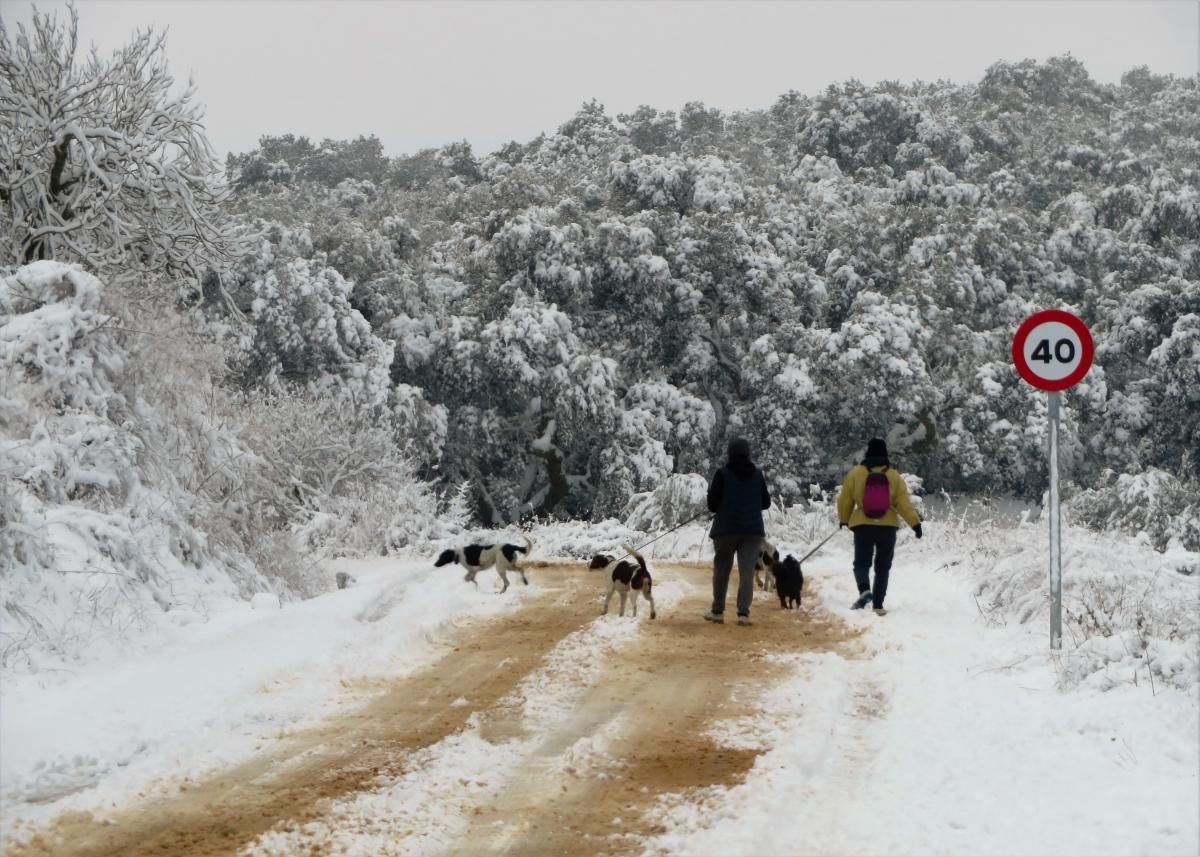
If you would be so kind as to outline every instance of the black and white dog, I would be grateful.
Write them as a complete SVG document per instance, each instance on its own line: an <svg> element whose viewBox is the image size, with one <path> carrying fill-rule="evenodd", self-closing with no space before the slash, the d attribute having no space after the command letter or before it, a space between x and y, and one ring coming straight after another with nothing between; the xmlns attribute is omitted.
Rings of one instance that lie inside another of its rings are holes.
<svg viewBox="0 0 1200 857"><path fill-rule="evenodd" d="M618 560L606 554L596 554L589 563L589 570L600 570L604 572L609 584L602 614L607 614L610 602L615 591L620 594L620 615L623 617L627 599L632 589L632 615L636 617L639 591L649 603L651 611L650 619L656 618L656 612L652 594L652 579L642 555L628 545L621 545L622 549L636 559L636 563L622 559Z"/></svg>
<svg viewBox="0 0 1200 857"><path fill-rule="evenodd" d="M759 553L756 559L754 571L757 587L765 591L771 591L774 581L774 565L779 562L779 552L772 544L764 539L761 544Z"/></svg>
<svg viewBox="0 0 1200 857"><path fill-rule="evenodd" d="M471 544L462 548L448 549L440 554L434 565L440 567L454 562L463 566L468 570L463 580L474 582L478 572L494 566L503 582L502 595L509 586L507 571L515 571L519 573L524 584L529 585L524 571L518 564L518 554L528 554L532 547L532 543L529 538L522 536L526 546L510 544Z"/></svg>
<svg viewBox="0 0 1200 857"><path fill-rule="evenodd" d="M795 557L789 554L782 562L776 561L773 566L773 570L776 586L782 609L800 608L803 584L804 579L800 564Z"/></svg>

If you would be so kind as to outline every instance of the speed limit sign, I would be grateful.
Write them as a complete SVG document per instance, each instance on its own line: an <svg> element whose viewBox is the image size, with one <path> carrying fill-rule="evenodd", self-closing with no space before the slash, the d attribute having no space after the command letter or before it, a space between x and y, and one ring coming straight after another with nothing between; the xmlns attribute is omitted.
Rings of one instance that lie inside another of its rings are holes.
<svg viewBox="0 0 1200 857"><path fill-rule="evenodd" d="M1079 382L1089 371L1094 357L1094 343L1086 324L1075 315L1061 310L1045 310L1028 317L1019 327L1012 344L1013 361L1021 377L1036 388L1049 392L1058 392L1069 388Z"/></svg>
<svg viewBox="0 0 1200 857"><path fill-rule="evenodd" d="M1052 650L1060 650L1062 637L1061 609L1062 579L1061 554L1061 522L1058 477L1058 437L1061 407L1061 392L1075 385L1088 373L1094 359L1094 344L1087 326L1076 315L1060 310L1046 310L1030 316L1019 327L1012 343L1013 361L1021 377L1034 387L1047 392L1049 552L1050 642Z"/></svg>

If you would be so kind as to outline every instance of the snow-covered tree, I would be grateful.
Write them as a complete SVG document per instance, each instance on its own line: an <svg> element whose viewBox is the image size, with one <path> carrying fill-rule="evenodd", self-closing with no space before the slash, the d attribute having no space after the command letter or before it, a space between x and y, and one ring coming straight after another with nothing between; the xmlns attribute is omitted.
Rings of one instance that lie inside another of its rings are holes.
<svg viewBox="0 0 1200 857"><path fill-rule="evenodd" d="M535 513L592 515L622 511L627 494L651 492L674 476L708 472L732 431L749 435L781 496L802 497L813 482L832 483L870 434L885 434L905 469L923 474L929 489L1040 492L1044 479L1044 401L1014 373L1007 350L1017 324L1037 308L1072 306L1092 328L1098 347L1094 372L1064 399L1064 474L1088 486L1108 468L1171 470L1194 445L1191 317L1200 313L1200 234L1197 229L1200 85L1135 70L1118 86L1100 85L1071 57L993 65L978 84L840 83L812 96L789 92L767 109L723 113L693 102L673 111L647 106L614 119L592 101L549 134L478 157L461 143L394 158L380 182L373 168L322 183L306 172L319 147L291 135L264 139L258 151L234 164L245 177L232 203L238 215L312 238L292 253L323 278L335 271L350 288L346 301L382 340L396 342L388 409L403 416L396 434L448 488L470 480L479 514L493 522ZM205 309L230 303L210 288ZM248 291L232 303L249 313Z"/></svg>
<svg viewBox="0 0 1200 857"><path fill-rule="evenodd" d="M34 10L31 28L9 32L0 18L0 204L5 263L12 265L43 259L77 261L107 275L147 272L186 276L198 281L206 267L227 261L229 236L217 207L225 194L221 170L207 141L194 84L177 93L165 59L165 36L149 30L137 33L129 44L103 59L96 50L79 57L76 10L70 8L68 21Z"/></svg>
<svg viewBox="0 0 1200 857"><path fill-rule="evenodd" d="M245 386L260 384L269 387L281 382L303 385L334 386L349 392L361 406L382 407L387 403L394 346L378 337L364 317L349 304L353 286L335 269L325 264L323 253L311 258L289 252L294 246L311 246L305 233L294 234L284 230L275 234L276 242L266 240L233 290L234 299L243 303L244 316L227 329L232 343L230 361Z"/></svg>

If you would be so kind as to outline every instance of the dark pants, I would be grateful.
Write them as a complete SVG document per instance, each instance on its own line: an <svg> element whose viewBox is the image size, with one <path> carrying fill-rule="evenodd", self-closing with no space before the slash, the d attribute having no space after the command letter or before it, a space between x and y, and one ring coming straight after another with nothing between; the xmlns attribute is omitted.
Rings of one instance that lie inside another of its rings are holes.
<svg viewBox="0 0 1200 857"><path fill-rule="evenodd" d="M730 534L713 537L715 555L713 565L713 614L723 614L728 586L735 554L738 562L739 582L737 596L737 612L739 616L749 616L755 585L754 568L764 536L757 534Z"/></svg>
<svg viewBox="0 0 1200 857"><path fill-rule="evenodd" d="M873 608L882 608L885 599L898 531L897 527L873 525L859 525L853 529L854 539L854 554L853 569L859 593L869 590L873 593ZM869 575L873 556L875 578L873 587Z"/></svg>

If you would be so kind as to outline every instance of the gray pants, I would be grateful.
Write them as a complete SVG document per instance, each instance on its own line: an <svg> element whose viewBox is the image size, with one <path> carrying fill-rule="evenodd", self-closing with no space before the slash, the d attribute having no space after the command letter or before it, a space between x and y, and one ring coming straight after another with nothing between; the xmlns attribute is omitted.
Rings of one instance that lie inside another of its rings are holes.
<svg viewBox="0 0 1200 857"><path fill-rule="evenodd" d="M754 569L763 539L761 534L727 534L713 537L715 554L713 564L713 614L723 614L735 553L738 561L739 580L737 598L737 612L739 616L749 616L755 585Z"/></svg>

